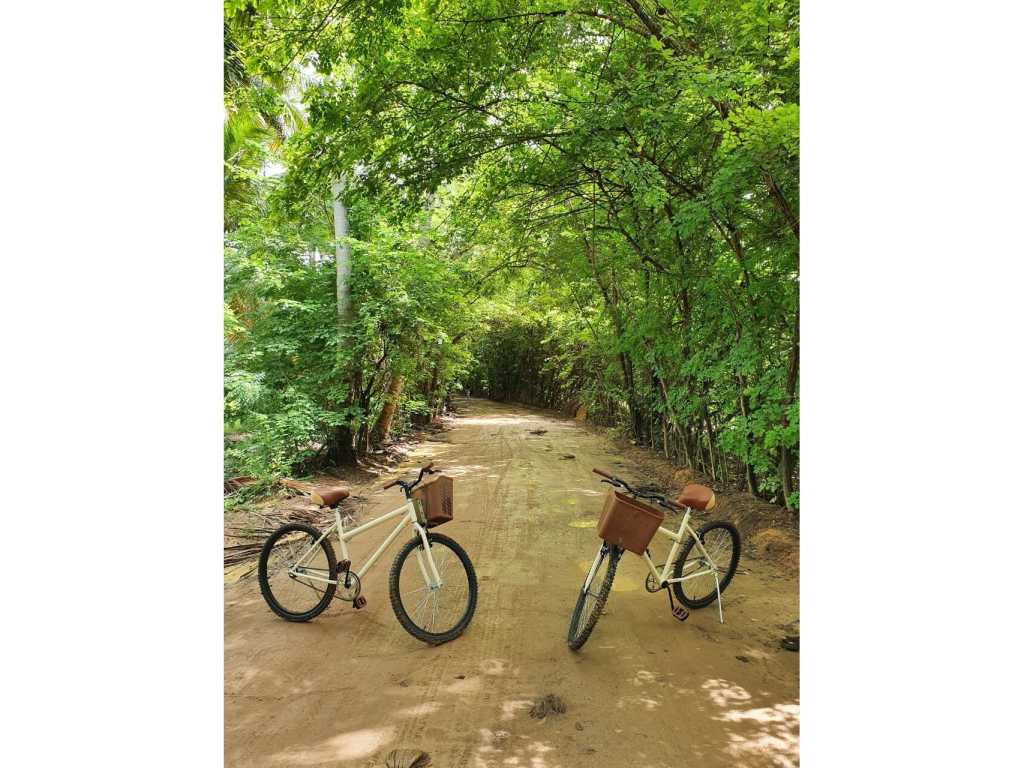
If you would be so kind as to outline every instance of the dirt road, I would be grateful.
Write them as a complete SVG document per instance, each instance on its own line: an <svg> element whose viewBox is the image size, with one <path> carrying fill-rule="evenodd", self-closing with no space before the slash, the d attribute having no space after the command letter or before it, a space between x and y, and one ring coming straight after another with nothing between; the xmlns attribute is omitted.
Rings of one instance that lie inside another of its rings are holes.
<svg viewBox="0 0 1024 768"><path fill-rule="evenodd" d="M369 606L360 612L339 601L311 623L294 625L275 618L251 581L225 589L225 757L227 766L381 766L389 749L418 748L430 752L435 768L622 766L677 768L681 766L792 766L798 764L799 655L778 649L779 625L798 618L798 583L761 560L741 560L740 571L724 596L726 624L719 624L715 607L694 611L684 624L670 617L666 595L646 593L641 559L627 553L622 559L607 610L580 654L567 650L565 639L570 613L598 543L594 527L605 488L589 470L599 465L628 479L640 476L637 470L614 454L610 441L568 420L520 407L464 400L453 429L422 445L413 461L434 460L456 479L456 520L443 528L471 554L479 580L479 602L473 622L461 639L437 648L426 647L402 630L389 605L385 576L396 547L364 579ZM569 711L540 721L528 716L532 700L550 692L562 697ZM362 514L371 517L400 504L400 490L381 491L361 490L372 500ZM377 546L391 528L383 526L354 543L353 562ZM652 547L656 561L668 551L657 539Z"/></svg>

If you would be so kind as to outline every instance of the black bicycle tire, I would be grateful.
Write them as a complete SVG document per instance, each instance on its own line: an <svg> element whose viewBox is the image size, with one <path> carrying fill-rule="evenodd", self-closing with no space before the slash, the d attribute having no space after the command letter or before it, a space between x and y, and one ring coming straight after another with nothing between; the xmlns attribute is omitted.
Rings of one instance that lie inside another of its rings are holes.
<svg viewBox="0 0 1024 768"><path fill-rule="evenodd" d="M451 641L463 634L475 614L478 592L475 570L467 553L456 541L442 534L428 532L427 536L431 543L440 543L453 551L465 569L467 578L469 598L465 612L458 622L448 631L441 633L428 632L419 627L409 616L402 602L399 587L399 581L402 565L407 557L418 547L422 547L422 540L417 536L407 542L395 557L389 576L389 594L393 610L401 626L414 637L430 645L440 645Z"/></svg>
<svg viewBox="0 0 1024 768"><path fill-rule="evenodd" d="M327 584L320 601L309 611L298 613L290 611L283 607L274 596L268 580L267 567L269 558L274 542L287 533L295 531L302 531L314 537L314 541L320 538L321 532L312 526L301 523L289 523L278 528L266 541L261 551L258 569L258 577L261 593L271 610L280 617L288 621L303 622L311 620L324 611L335 594L337 584ZM330 573L334 573L336 569L336 558L331 545L326 537L319 543L327 556Z"/></svg>
<svg viewBox="0 0 1024 768"><path fill-rule="evenodd" d="M583 628L574 636L574 630L577 626L581 613L585 604L586 590L581 588L574 611L570 619L567 643L570 649L574 651L579 651L588 639L605 607L616 573L617 567L622 551L616 547L609 547L607 554L609 561L608 569L600 589L594 609Z"/></svg>
<svg viewBox="0 0 1024 768"><path fill-rule="evenodd" d="M733 551L729 568L724 577L720 577L718 591L724 593L736 572L741 554L741 538L738 530L733 524L726 521L712 521L699 528L696 533L703 540L703 536L709 531L715 528L722 528L728 531L733 541ZM716 600L717 594L713 591L703 598L696 600L688 598L683 592L681 582L675 582L672 586L675 597L688 608L696 609L706 607ZM695 545L695 539L691 536L683 548L675 563L673 571L673 578L681 578L683 565L689 552Z"/></svg>

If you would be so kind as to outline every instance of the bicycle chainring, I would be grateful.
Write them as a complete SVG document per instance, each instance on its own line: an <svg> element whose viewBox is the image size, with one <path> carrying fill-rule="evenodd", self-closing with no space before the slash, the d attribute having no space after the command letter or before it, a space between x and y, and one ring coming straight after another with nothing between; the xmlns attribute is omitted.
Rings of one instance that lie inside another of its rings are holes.
<svg viewBox="0 0 1024 768"><path fill-rule="evenodd" d="M656 593L664 587L652 574L648 573L645 583L646 590L650 593ZM665 565L663 564L656 566L660 570Z"/></svg>
<svg viewBox="0 0 1024 768"><path fill-rule="evenodd" d="M337 578L338 582L335 597L340 600L352 602L361 594L361 582L358 576L355 572L349 570L338 574Z"/></svg>

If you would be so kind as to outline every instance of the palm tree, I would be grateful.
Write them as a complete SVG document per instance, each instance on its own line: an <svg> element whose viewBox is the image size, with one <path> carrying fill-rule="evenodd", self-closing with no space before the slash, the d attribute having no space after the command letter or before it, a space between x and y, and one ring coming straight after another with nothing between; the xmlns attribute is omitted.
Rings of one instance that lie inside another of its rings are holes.
<svg viewBox="0 0 1024 768"><path fill-rule="evenodd" d="M224 179L225 229L230 230L237 224L230 211L258 199L258 179L269 156L280 153L288 136L305 124L305 116L301 102L301 92L307 80L294 66L273 77L260 77L248 71L232 25L224 21Z"/></svg>

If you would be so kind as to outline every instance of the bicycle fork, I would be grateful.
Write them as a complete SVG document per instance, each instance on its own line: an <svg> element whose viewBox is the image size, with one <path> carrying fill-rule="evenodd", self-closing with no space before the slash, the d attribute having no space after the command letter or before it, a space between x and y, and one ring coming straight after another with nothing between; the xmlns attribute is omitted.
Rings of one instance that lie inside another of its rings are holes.
<svg viewBox="0 0 1024 768"><path fill-rule="evenodd" d="M588 592L598 569L605 556L610 555L606 544L602 543L593 561L582 589L583 593Z"/></svg>
<svg viewBox="0 0 1024 768"><path fill-rule="evenodd" d="M440 588L444 585L434 560L430 543L425 528L417 523L413 523L414 527L423 544L423 548L415 551L418 566L425 584L431 592ZM426 553L426 565L424 561L424 553Z"/></svg>

